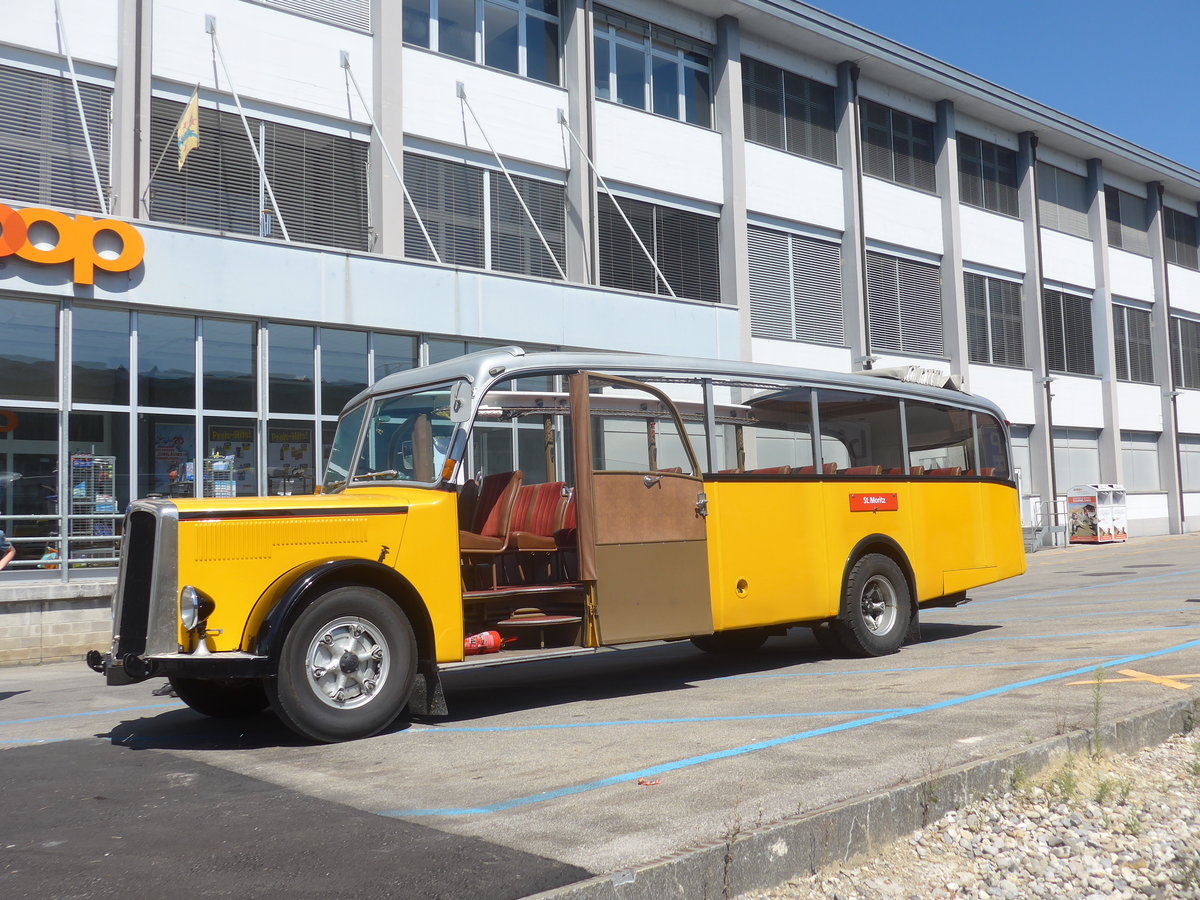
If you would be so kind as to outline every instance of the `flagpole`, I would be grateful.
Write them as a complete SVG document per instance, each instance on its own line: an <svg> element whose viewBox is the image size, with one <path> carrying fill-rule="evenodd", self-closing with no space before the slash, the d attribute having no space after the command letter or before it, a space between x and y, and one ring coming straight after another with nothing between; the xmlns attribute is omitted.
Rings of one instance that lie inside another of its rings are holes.
<svg viewBox="0 0 1200 900"><path fill-rule="evenodd" d="M163 150L148 178L146 187L143 192L140 200L147 217L149 217L149 209L146 199L154 178L172 144L173 140L177 143L178 128L187 113L187 108L190 101L190 96L189 101L185 103L184 108L176 122L168 137ZM193 95L198 99L200 86L198 81L193 91Z"/></svg>

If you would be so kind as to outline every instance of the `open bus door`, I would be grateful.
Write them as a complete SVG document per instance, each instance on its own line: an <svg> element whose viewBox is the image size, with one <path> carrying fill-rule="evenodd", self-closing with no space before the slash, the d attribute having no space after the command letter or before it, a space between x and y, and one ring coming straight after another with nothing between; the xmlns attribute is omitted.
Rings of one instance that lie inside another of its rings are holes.
<svg viewBox="0 0 1200 900"><path fill-rule="evenodd" d="M701 470L677 409L663 392L637 381L585 372L570 376L574 464L577 479L578 535L582 580L594 583L599 643L610 644L712 633L704 494Z"/></svg>

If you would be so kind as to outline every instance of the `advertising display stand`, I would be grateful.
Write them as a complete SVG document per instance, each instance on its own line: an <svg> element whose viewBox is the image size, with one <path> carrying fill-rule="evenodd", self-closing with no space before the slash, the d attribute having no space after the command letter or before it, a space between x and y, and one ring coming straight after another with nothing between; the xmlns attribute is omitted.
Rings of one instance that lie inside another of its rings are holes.
<svg viewBox="0 0 1200 900"><path fill-rule="evenodd" d="M1118 484L1087 484L1072 487L1067 497L1068 530L1070 543L1105 543L1126 541L1127 537L1126 493L1124 487Z"/></svg>

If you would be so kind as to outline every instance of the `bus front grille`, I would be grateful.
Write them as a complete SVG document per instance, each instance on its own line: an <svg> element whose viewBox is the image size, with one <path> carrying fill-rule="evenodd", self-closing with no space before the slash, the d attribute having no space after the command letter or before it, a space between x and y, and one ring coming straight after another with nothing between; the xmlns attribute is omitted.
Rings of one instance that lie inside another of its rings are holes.
<svg viewBox="0 0 1200 900"><path fill-rule="evenodd" d="M114 647L114 657L119 659L129 654L141 655L145 653L153 590L158 523L156 513L147 510L136 509L130 512L123 542L116 624L116 643Z"/></svg>

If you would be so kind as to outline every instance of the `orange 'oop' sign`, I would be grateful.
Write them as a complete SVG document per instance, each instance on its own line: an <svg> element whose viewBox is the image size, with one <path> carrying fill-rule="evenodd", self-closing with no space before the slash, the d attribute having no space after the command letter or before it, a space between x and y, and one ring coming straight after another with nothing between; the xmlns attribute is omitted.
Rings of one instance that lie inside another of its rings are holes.
<svg viewBox="0 0 1200 900"><path fill-rule="evenodd" d="M134 227L126 223L110 219L98 219L85 215L72 216L44 208L13 209L0 203L0 259L13 254L31 262L50 265L73 262L73 279L76 284L89 285L94 284L94 272L97 268L110 272L128 272L142 262L145 250L143 237ZM57 232L56 243L51 247L39 248L28 240L29 229L40 222L48 225ZM121 252L113 258L101 256L95 246L97 236L104 232L115 234L122 242Z"/></svg>

